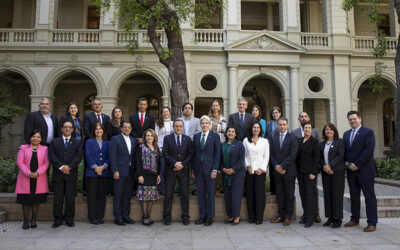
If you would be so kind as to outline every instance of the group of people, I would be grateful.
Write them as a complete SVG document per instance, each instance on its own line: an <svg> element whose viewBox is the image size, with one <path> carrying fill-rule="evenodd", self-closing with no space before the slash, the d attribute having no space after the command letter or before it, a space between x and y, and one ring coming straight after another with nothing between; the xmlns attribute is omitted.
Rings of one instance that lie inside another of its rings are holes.
<svg viewBox="0 0 400 250"><path fill-rule="evenodd" d="M220 103L215 99L211 104L209 114L199 118L193 117L193 104L185 103L182 107L182 117L172 121L170 107L162 107L160 119L156 121L151 113L147 112L148 100L140 97L137 104L138 112L131 115L128 121L124 121L122 111L118 106L114 108L110 117L102 112L101 99L94 99L92 105L93 112L86 114L83 121L79 118L78 104L69 103L65 116L58 120L50 111L50 101L45 98L40 101L39 111L29 113L25 121L24 134L27 144L21 146L16 162L20 170L16 186L17 202L22 204L24 219L23 228L35 228L39 204L45 202L48 191L47 168L52 165L54 196L53 214L54 218L53 229L64 223L68 226L73 227L78 165L84 155L84 181L87 192L88 218L91 224L103 224L107 192L112 188L114 221L118 226L136 223L130 216L130 202L133 195L141 202L143 225L152 226L151 211L153 202L159 200L159 193L164 195L163 217L165 225L171 225L171 213L176 180L178 180L181 198L182 224L189 225L189 186L192 185L192 193L197 195L200 215L195 224L212 225L215 214L215 193L220 182L223 187L227 219L223 222L235 225L240 224L241 199L246 196L249 223L262 224L266 200L265 183L267 174L270 179L270 192L276 194L278 205L278 217L270 222L290 225L294 207L295 181L297 177L304 214L299 221L306 227L311 227L314 222L321 222L318 205L317 176L322 173L326 222L323 226L340 227L343 219L343 199L346 170L350 190L352 216L346 227L358 226L360 217L360 190L365 196L368 225L363 231L370 232L376 230L377 216L377 205L374 190L375 166L373 156L375 142L373 131L361 125L361 115L356 111L349 111L347 116L351 129L340 139L335 124L329 123L324 126L321 139L318 130L314 128L307 113L303 112L299 115L300 127L290 133L288 127L288 120L283 117L279 107L273 107L270 114L271 121L267 122L261 118L261 108L256 105L252 108L252 114L246 112L248 101L241 97L238 102L238 112L230 115L227 120L222 114Z"/></svg>

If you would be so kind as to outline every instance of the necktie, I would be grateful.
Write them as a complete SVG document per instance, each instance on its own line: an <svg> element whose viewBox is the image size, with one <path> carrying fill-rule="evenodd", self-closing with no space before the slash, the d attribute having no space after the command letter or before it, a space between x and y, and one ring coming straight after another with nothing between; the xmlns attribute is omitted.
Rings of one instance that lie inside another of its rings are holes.
<svg viewBox="0 0 400 250"><path fill-rule="evenodd" d="M284 134L280 133L280 139L279 140L280 144L280 148L281 150L282 146L284 138Z"/></svg>
<svg viewBox="0 0 400 250"><path fill-rule="evenodd" d="M353 129L351 133L350 142L350 147L352 145L355 135L355 129Z"/></svg>
<svg viewBox="0 0 400 250"><path fill-rule="evenodd" d="M205 135L207 135L203 133L202 135L201 144L201 148L203 151L205 144Z"/></svg>
<svg viewBox="0 0 400 250"><path fill-rule="evenodd" d="M241 114L240 115L241 129L240 130L241 138L245 137L244 136L244 116L245 115Z"/></svg>
<svg viewBox="0 0 400 250"><path fill-rule="evenodd" d="M68 143L69 139L65 138L65 143L64 144L66 150L68 147Z"/></svg>
<svg viewBox="0 0 400 250"><path fill-rule="evenodd" d="M98 123L102 123L101 122L100 114L97 114L97 119Z"/></svg>
<svg viewBox="0 0 400 250"><path fill-rule="evenodd" d="M180 152L181 149L180 137L178 134L177 136L177 147Z"/></svg>
<svg viewBox="0 0 400 250"><path fill-rule="evenodd" d="M141 115L140 122L142 128L144 123L143 113L141 113Z"/></svg>

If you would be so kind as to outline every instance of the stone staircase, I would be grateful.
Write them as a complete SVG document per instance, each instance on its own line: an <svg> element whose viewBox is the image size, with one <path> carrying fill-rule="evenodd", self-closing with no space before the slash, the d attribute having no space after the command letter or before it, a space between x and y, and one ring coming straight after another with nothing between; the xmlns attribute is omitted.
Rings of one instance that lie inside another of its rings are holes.
<svg viewBox="0 0 400 250"><path fill-rule="evenodd" d="M0 211L0 224L5 222L7 218L7 212Z"/></svg>
<svg viewBox="0 0 400 250"><path fill-rule="evenodd" d="M400 218L400 196L377 196L377 200L378 218ZM346 192L343 199L344 203L344 210L350 213L351 213L351 207L350 194ZM362 197L361 195L361 212L360 214L362 218L366 218L365 200L363 195Z"/></svg>

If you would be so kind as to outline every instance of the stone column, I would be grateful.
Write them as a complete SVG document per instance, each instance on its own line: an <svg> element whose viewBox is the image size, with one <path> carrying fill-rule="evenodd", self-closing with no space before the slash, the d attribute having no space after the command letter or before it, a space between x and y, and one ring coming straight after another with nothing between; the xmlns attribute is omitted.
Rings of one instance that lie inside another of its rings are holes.
<svg viewBox="0 0 400 250"><path fill-rule="evenodd" d="M228 69L229 73L228 78L228 87L229 107L229 113L231 114L237 111L237 102L238 98L237 91L237 69L238 65L228 65Z"/></svg>
<svg viewBox="0 0 400 250"><path fill-rule="evenodd" d="M334 98L330 98L329 101L329 121L334 124L336 124L336 115L335 117L336 111L336 105L335 100Z"/></svg>
<svg viewBox="0 0 400 250"><path fill-rule="evenodd" d="M298 89L298 67L290 67L290 114L290 118L289 123L291 131L295 129L297 126L297 120L299 112L299 108Z"/></svg>
<svg viewBox="0 0 400 250"><path fill-rule="evenodd" d="M271 31L273 31L273 8L272 3L268 2L267 5L267 29Z"/></svg>
<svg viewBox="0 0 400 250"><path fill-rule="evenodd" d="M299 0L287 0L287 33L288 39L296 43L300 44L300 9Z"/></svg>
<svg viewBox="0 0 400 250"><path fill-rule="evenodd" d="M229 104L229 98L223 98L223 115L227 120L229 116L228 108Z"/></svg>
<svg viewBox="0 0 400 250"><path fill-rule="evenodd" d="M241 1L239 0L229 0L231 1L227 1L228 5L226 9L225 7L224 14L224 22L223 26L225 30L226 29L227 33L226 42L228 44L232 42L237 41L239 38L239 33L241 29Z"/></svg>
<svg viewBox="0 0 400 250"><path fill-rule="evenodd" d="M161 96L162 102L162 106L166 106L170 107L169 96L167 95L163 95L165 96Z"/></svg>
<svg viewBox="0 0 400 250"><path fill-rule="evenodd" d="M330 45L333 49L337 49L341 50L350 49L350 37L348 31L352 30L355 27L348 26L348 16L354 16L350 13L347 17L346 11L342 9L342 1L331 0L322 1L323 20L324 32L332 34L332 40L330 40Z"/></svg>
<svg viewBox="0 0 400 250"><path fill-rule="evenodd" d="M114 41L114 24L113 26L115 8L114 7L114 2L112 1L111 0L109 10L105 10L104 14L102 14L100 22L101 38L101 45L104 46L112 46Z"/></svg>
<svg viewBox="0 0 400 250"><path fill-rule="evenodd" d="M49 19L50 9L50 0L37 0L36 13L37 17L36 19L37 23L35 24L36 34L36 43L43 45L44 45L48 44L49 36L49 25L50 17Z"/></svg>
<svg viewBox="0 0 400 250"><path fill-rule="evenodd" d="M118 96L98 96L102 102L103 106L103 108L102 112L106 114L111 116L112 109L116 106L117 106L118 102Z"/></svg>
<svg viewBox="0 0 400 250"><path fill-rule="evenodd" d="M291 118L289 117L290 107L290 98L286 97L282 99L282 116L286 117L287 119Z"/></svg>

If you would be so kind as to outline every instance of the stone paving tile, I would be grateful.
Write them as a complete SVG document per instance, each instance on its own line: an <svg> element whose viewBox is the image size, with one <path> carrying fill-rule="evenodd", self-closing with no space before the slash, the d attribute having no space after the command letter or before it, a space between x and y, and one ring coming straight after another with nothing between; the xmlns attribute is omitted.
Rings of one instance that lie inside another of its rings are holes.
<svg viewBox="0 0 400 250"><path fill-rule="evenodd" d="M345 245L341 246L320 246L318 247L322 250L363 250L363 248L359 246L353 245Z"/></svg>
<svg viewBox="0 0 400 250"><path fill-rule="evenodd" d="M399 245L383 244L385 245L363 245L362 248L366 250L398 250L400 248Z"/></svg>
<svg viewBox="0 0 400 250"><path fill-rule="evenodd" d="M19 249L65 249L71 242L71 238L61 238L61 239L57 237L43 237L33 241L33 242L24 247Z"/></svg>
<svg viewBox="0 0 400 250"><path fill-rule="evenodd" d="M298 236L291 235L293 236L281 235L276 235L272 236L267 237L271 240L275 247L285 248L294 247L316 247L312 242L301 236L296 235Z"/></svg>
<svg viewBox="0 0 400 250"><path fill-rule="evenodd" d="M353 243L357 245L375 245L384 244L391 243L381 237L380 236L379 238L380 234L371 233L367 233L363 232L364 233L356 234L343 235L340 237L342 237Z"/></svg>
<svg viewBox="0 0 400 250"><path fill-rule="evenodd" d="M82 239L76 239L72 240L68 246L67 245L66 249L74 249L97 250L108 249L110 245L112 242L113 241L109 239L99 238L95 240L93 239L86 239L88 240Z"/></svg>
<svg viewBox="0 0 400 250"><path fill-rule="evenodd" d="M316 235L306 236L304 237L312 242L317 246L332 246L349 245L353 244L352 242L348 240L341 236L337 235L331 235Z"/></svg>
<svg viewBox="0 0 400 250"><path fill-rule="evenodd" d="M209 239L201 238L193 238L193 248L196 249L233 249L233 247L232 243L230 239L225 237L226 238L213 238Z"/></svg>
<svg viewBox="0 0 400 250"><path fill-rule="evenodd" d="M151 239L157 236L157 233L158 229L156 228L150 227L138 226L134 225L136 226L125 227L124 226L120 232L119 231L118 237L123 238L131 238L131 237L139 239Z"/></svg>
<svg viewBox="0 0 400 250"><path fill-rule="evenodd" d="M0 241L0 249L3 250L17 249L21 249L25 247L30 245L33 241L33 239L31 238L22 238L24 237L18 238L8 238L7 236L7 239L1 238Z"/></svg>
<svg viewBox="0 0 400 250"><path fill-rule="evenodd" d="M394 232L378 234L377 237L378 237L386 241L387 245L388 243L395 244L399 245L399 249L400 247L400 234L397 230L397 232L394 231Z"/></svg>
<svg viewBox="0 0 400 250"><path fill-rule="evenodd" d="M211 228L205 228L201 229L193 228L191 230L193 239L194 238L200 238L204 239L213 238L228 238L228 233L226 232L230 230L229 229L225 230L224 228L217 229Z"/></svg>
<svg viewBox="0 0 400 250"><path fill-rule="evenodd" d="M150 249L152 242L152 240L150 239L131 238L127 238L117 237L109 244L108 249Z"/></svg>
<svg viewBox="0 0 400 250"><path fill-rule="evenodd" d="M169 238L160 239L162 238L155 238L151 243L150 249L192 249L193 247L193 243L192 239L182 238L183 239L173 238L175 239Z"/></svg>
<svg viewBox="0 0 400 250"><path fill-rule="evenodd" d="M266 237L256 237L252 238L242 237L240 238L230 238L231 241L235 249L244 249L265 248L263 249L268 248L270 249L275 247L271 240Z"/></svg>

